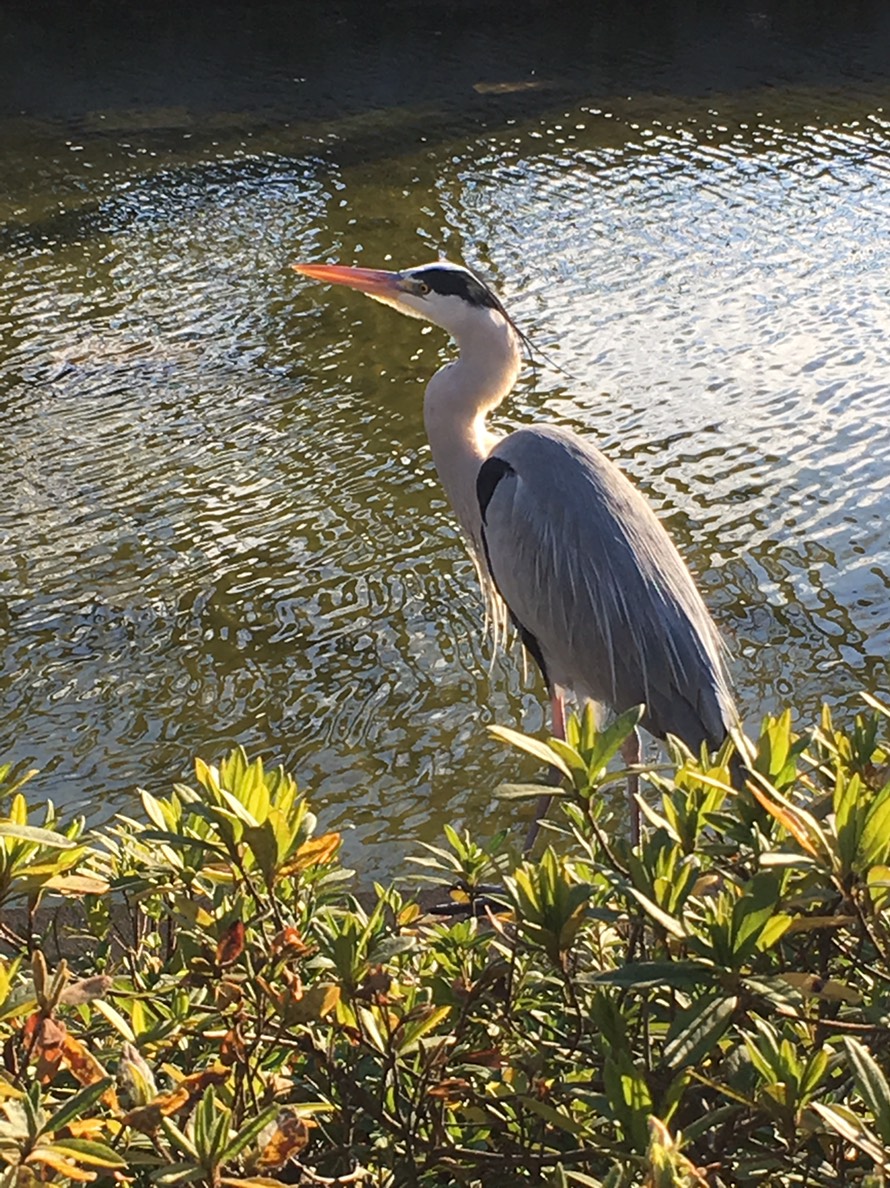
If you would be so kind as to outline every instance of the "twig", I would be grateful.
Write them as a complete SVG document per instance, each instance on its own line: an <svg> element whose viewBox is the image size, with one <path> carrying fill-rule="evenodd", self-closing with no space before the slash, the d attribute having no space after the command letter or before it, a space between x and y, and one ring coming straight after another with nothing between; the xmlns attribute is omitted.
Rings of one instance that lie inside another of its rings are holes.
<svg viewBox="0 0 890 1188"><path fill-rule="evenodd" d="M301 1181L305 1176L306 1182L316 1185L332 1186L348 1185L363 1182L371 1176L371 1172L366 1168L359 1166L352 1172L341 1176L329 1177L319 1175L316 1170L300 1165Z"/></svg>
<svg viewBox="0 0 890 1188"><path fill-rule="evenodd" d="M890 1025L878 1023L867 1024L820 1017L810 1018L783 1010L782 1018L802 1023L829 1031L833 1030L853 1034L890 1033Z"/></svg>
<svg viewBox="0 0 890 1188"><path fill-rule="evenodd" d="M0 922L0 939L5 941L16 949L20 950L25 948L27 943L24 937L19 935L8 925L4 922Z"/></svg>

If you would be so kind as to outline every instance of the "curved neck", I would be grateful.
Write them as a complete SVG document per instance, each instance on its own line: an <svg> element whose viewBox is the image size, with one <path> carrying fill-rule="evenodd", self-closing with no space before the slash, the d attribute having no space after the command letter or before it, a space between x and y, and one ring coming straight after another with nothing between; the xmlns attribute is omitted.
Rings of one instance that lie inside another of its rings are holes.
<svg viewBox="0 0 890 1188"><path fill-rule="evenodd" d="M424 401L424 421L436 469L459 521L471 544L478 549L480 545L480 519L476 495L476 479L480 467L498 439L488 431L485 421L487 414L498 406L511 390L519 373L521 358L516 334L500 314L493 310L485 317L476 316L471 323L453 332L459 348L459 357L438 371L428 383Z"/></svg>

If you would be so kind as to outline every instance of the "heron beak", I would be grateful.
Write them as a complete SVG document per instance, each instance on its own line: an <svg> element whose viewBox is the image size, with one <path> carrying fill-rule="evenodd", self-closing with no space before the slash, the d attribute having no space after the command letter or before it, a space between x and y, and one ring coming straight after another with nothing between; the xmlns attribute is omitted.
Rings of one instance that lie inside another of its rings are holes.
<svg viewBox="0 0 890 1188"><path fill-rule="evenodd" d="M362 292L372 297L387 299L397 298L403 292L402 279L399 273L387 271L337 265L294 263L291 268L304 275L320 282L345 286Z"/></svg>

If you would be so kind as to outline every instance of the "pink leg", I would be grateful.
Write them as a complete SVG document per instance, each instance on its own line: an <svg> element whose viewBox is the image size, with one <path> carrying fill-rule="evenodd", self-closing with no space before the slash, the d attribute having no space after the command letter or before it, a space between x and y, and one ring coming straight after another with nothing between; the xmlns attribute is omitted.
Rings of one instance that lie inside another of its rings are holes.
<svg viewBox="0 0 890 1188"><path fill-rule="evenodd" d="M558 691L554 691L551 696L551 721L552 737L565 740L565 708L562 696ZM552 801L552 795L545 795L539 798L536 808L534 819L529 828L524 849L524 853L529 853L533 847L539 830L540 822L546 814ZM553 786L557 786L562 778L559 770L554 767L550 769L549 781Z"/></svg>
<svg viewBox="0 0 890 1188"><path fill-rule="evenodd" d="M639 776L634 773L627 777L626 793L630 814L630 831L631 843L634 847L640 843L640 812L636 797L639 790ZM638 765L641 759L641 742L638 730L634 729L622 745L621 752L626 766L630 767Z"/></svg>

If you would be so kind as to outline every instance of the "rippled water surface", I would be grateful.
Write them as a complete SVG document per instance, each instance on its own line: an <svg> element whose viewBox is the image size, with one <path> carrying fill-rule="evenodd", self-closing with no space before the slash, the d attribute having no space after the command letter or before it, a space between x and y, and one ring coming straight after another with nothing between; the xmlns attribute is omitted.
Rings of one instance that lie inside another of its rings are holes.
<svg viewBox="0 0 890 1188"><path fill-rule="evenodd" d="M729 16L695 4L651 4L621 15L590 4L572 6L384 5L153 7L151 18L108 8L10 4L0 39L0 422L0 755L42 768L38 789L97 818L132 803L137 783L158 789L234 742L292 764L329 824L348 830L348 856L367 873L386 872L447 820L492 826L492 788L518 768L485 733L487 722L541 726L541 689L512 654L491 664L474 576L432 469L420 415L423 383L450 351L444 336L348 293L306 284L286 267L297 257L404 267L446 253L479 268L497 285L515 318L551 360L525 373L501 425L551 418L590 434L640 483L678 539L733 650L738 697L749 723L790 697L810 715L822 696L851 707L860 688L886 688L890 622L890 19L881 5L849 6L815 26L812 4L740 6Z"/></svg>

